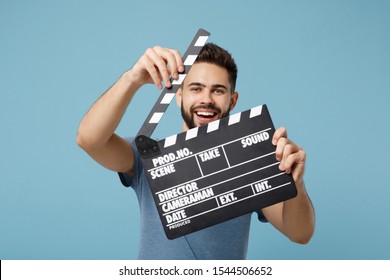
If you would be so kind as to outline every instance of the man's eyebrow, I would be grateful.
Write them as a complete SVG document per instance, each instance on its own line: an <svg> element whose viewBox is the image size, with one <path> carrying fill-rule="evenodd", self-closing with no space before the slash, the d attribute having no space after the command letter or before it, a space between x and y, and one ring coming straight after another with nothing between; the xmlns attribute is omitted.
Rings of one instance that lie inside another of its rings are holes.
<svg viewBox="0 0 390 280"><path fill-rule="evenodd" d="M188 86L199 86L206 87L206 85L199 82L193 82L187 85Z"/></svg>
<svg viewBox="0 0 390 280"><path fill-rule="evenodd" d="M215 84L210 87L215 88L223 88L227 90L229 89L224 85L222 84Z"/></svg>
<svg viewBox="0 0 390 280"><path fill-rule="evenodd" d="M222 84L214 84L210 86L212 87L210 88L223 88L227 90L229 89L224 85ZM193 82L187 85L188 86L199 86L206 87L206 85L199 82Z"/></svg>

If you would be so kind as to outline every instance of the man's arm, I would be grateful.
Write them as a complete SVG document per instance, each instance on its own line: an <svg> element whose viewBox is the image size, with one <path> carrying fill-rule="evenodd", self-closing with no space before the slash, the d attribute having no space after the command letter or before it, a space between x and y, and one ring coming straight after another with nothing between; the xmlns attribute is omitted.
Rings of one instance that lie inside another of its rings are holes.
<svg viewBox="0 0 390 280"><path fill-rule="evenodd" d="M314 232L315 224L315 215L313 206L307 193L303 179L306 157L306 153L297 145L287 138L287 132L285 128L279 128L275 133L272 140L274 145L276 145L276 156L279 161L281 161L279 169L287 173L292 174L294 181L296 185L298 194L295 198L262 209L263 212L268 221L291 240L298 243L305 244L309 242Z"/></svg>
<svg viewBox="0 0 390 280"><path fill-rule="evenodd" d="M139 86L135 84L131 77L131 73L127 72L119 78L117 82L95 102L81 122L78 131L76 143L87 152L92 158L105 167L111 170L127 173L131 173L134 158L132 150L129 144L123 139L118 136L114 133L127 107Z"/></svg>
<svg viewBox="0 0 390 280"><path fill-rule="evenodd" d="M163 81L168 86L170 86L169 75L177 80L179 71L184 71L184 65L178 51L159 47L148 49L132 68L121 76L115 84L96 101L87 113L81 122L78 131L76 143L82 148L95 160L108 169L125 173L132 174L134 159L134 155L131 146L122 138L114 133L119 124L128 106L138 89L143 85L149 83L153 83L161 90Z"/></svg>

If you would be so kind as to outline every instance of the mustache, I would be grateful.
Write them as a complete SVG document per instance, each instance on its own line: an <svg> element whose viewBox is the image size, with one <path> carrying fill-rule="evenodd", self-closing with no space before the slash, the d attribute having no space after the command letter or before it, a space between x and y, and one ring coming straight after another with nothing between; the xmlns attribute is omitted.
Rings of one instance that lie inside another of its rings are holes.
<svg viewBox="0 0 390 280"><path fill-rule="evenodd" d="M218 113L216 114L220 114L221 113L221 109L212 104L203 104L205 105L200 105L191 107L190 109L191 113L192 113L197 110L202 109L210 109L216 112Z"/></svg>

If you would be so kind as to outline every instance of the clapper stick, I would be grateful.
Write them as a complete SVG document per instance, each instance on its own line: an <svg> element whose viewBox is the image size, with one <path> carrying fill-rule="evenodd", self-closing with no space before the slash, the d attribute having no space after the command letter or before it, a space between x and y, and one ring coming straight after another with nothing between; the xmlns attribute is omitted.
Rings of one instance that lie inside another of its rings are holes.
<svg viewBox="0 0 390 280"><path fill-rule="evenodd" d="M249 110L232 115L166 138L158 141L154 140L150 137L198 55L210 35L207 31L200 29L191 43L184 56L185 73L181 74L178 81L172 81L172 88L165 88L150 113L135 140L152 193L165 233L170 240L205 228L286 200L296 196L297 192L292 176L279 170L272 139L275 129L266 105L256 106Z"/></svg>
<svg viewBox="0 0 390 280"><path fill-rule="evenodd" d="M171 76L170 79L172 86L169 88L165 87L160 95L141 128L137 135L142 135L148 137L150 137L167 109L175 94L181 85L185 77L188 73L192 65L210 36L210 33L203 29L199 29L197 33L186 51L183 57L184 64L185 68L184 72L179 74L179 80L174 80Z"/></svg>

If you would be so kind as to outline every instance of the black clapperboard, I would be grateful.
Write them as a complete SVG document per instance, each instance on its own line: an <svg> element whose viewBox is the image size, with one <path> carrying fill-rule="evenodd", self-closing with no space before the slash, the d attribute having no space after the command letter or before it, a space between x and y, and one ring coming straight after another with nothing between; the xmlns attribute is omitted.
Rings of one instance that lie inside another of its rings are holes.
<svg viewBox="0 0 390 280"><path fill-rule="evenodd" d="M211 34L200 28L183 57L185 71L177 81L172 80L172 88L165 88L144 123L135 140L166 235L170 240L289 199L297 195L295 185L291 175L279 170L279 163L276 159L275 152L276 148L272 144L272 137L275 131L267 106L261 105L246 111L234 114L230 116L167 138L162 140L156 141L150 137L170 103L200 51Z"/></svg>

